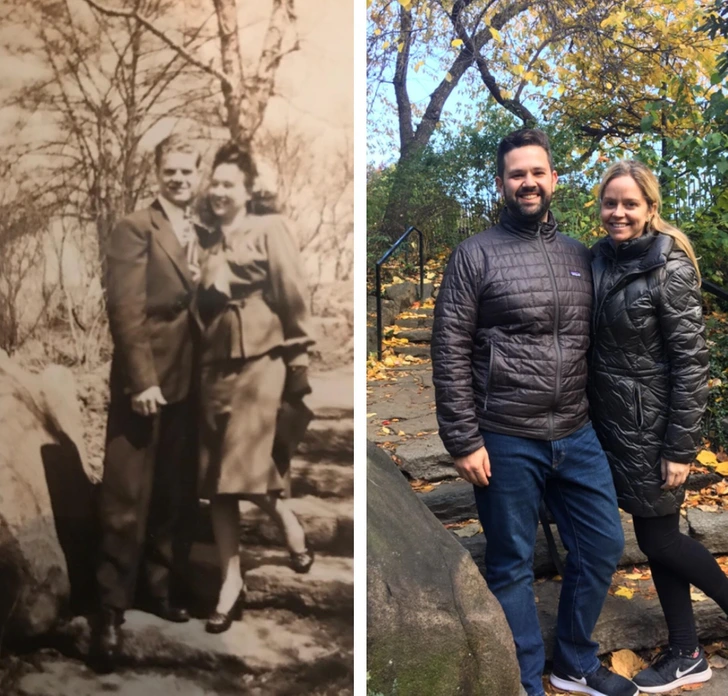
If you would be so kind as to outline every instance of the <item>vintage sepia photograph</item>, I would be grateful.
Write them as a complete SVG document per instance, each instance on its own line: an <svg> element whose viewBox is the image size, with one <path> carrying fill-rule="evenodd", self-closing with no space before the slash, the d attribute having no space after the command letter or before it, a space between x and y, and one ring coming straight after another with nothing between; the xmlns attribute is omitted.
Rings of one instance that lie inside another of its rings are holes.
<svg viewBox="0 0 728 696"><path fill-rule="evenodd" d="M353 3L320 0L9 0L0 5L0 501L0 692L5 696L150 696L154 694L284 696L353 694L353 428L354 104Z"/></svg>
<svg viewBox="0 0 728 696"><path fill-rule="evenodd" d="M367 415L367 696L554 696L565 693L611 696L696 693L706 696L728 695L728 85L728 4L723 0L371 0L367 1Z"/></svg>

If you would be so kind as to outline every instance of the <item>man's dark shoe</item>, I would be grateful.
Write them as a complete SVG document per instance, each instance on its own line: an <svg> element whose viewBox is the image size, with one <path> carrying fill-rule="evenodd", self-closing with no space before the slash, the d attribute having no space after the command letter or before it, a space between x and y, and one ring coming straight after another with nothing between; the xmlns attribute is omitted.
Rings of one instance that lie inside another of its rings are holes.
<svg viewBox="0 0 728 696"><path fill-rule="evenodd" d="M592 696L638 696L639 691L636 685L631 681L610 671L601 665L596 672L580 677L573 677L555 668L550 676L550 684L564 691L585 694Z"/></svg>
<svg viewBox="0 0 728 696"><path fill-rule="evenodd" d="M155 615L167 621L178 623L184 623L190 620L190 615L186 608L173 605L166 599L158 599L150 600L142 606L142 610Z"/></svg>
<svg viewBox="0 0 728 696"><path fill-rule="evenodd" d="M95 625L92 630L89 654L90 666L96 671L102 673L112 672L116 666L121 653L122 643L122 636L121 625L124 621L123 611L111 608L102 608Z"/></svg>
<svg viewBox="0 0 728 696"><path fill-rule="evenodd" d="M672 648L667 648L659 654L649 667L643 670L634 677L634 682L643 693L665 693L684 686L705 682L711 678L712 672L702 649L697 650L691 654L686 654Z"/></svg>

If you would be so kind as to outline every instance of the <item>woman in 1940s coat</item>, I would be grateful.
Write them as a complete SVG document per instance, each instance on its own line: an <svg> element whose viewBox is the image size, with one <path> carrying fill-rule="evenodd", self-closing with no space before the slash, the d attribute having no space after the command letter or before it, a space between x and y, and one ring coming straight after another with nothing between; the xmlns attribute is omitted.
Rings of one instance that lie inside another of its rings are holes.
<svg viewBox="0 0 728 696"><path fill-rule="evenodd" d="M201 360L201 418L200 496L210 500L211 518L220 561L222 583L216 609L207 622L206 630L215 634L226 630L242 615L244 584L240 569L239 544L239 499L249 499L271 515L282 528L291 556L291 566L298 572L307 572L314 560L300 523L284 499L289 485L290 452L275 434L285 407L307 411L300 398L311 391L307 380L308 348L314 343L309 334L305 283L302 274L298 248L280 215L248 215L246 209L256 172L250 154L232 142L221 147L215 155L208 197L209 206L216 223L212 235L201 245L199 307L205 327Z"/></svg>

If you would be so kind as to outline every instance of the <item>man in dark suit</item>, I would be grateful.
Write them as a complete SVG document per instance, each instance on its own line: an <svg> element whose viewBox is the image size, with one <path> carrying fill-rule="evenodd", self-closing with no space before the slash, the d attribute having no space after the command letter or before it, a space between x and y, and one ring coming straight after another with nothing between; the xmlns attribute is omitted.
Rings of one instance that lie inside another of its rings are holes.
<svg viewBox="0 0 728 696"><path fill-rule="evenodd" d="M114 349L112 363L104 471L100 497L101 551L97 574L100 596L100 614L92 642L92 656L103 669L111 669L119 652L124 611L132 606L138 581L145 591L146 601L144 608L170 621L183 622L189 619L186 609L176 604L171 586L175 569L181 566L189 552L190 538L180 538L180 530L192 516L190 506L196 505L196 444L192 394L199 341L199 327L193 307L198 272L194 262L198 230L187 215L200 183L200 155L188 141L173 135L161 142L154 151L160 195L150 207L128 215L117 224L110 237L107 252L107 308Z"/></svg>

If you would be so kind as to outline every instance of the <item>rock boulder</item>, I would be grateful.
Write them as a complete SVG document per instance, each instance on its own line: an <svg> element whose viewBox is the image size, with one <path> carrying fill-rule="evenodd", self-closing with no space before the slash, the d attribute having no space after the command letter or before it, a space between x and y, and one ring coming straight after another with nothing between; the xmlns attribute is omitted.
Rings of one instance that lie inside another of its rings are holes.
<svg viewBox="0 0 728 696"><path fill-rule="evenodd" d="M400 696L467 694L471 696L516 696L522 693L513 640L501 608L467 553L449 534L410 489L405 479L387 454L369 442L368 447L368 521L367 600L369 689L387 695L396 693Z"/></svg>
<svg viewBox="0 0 728 696"><path fill-rule="evenodd" d="M51 630L69 607L72 583L76 597L88 599L92 587L90 572L93 487L86 472L81 420L72 373L56 365L40 375L29 374L3 354L0 360L0 623L4 626L5 638L10 641L38 636Z"/></svg>

